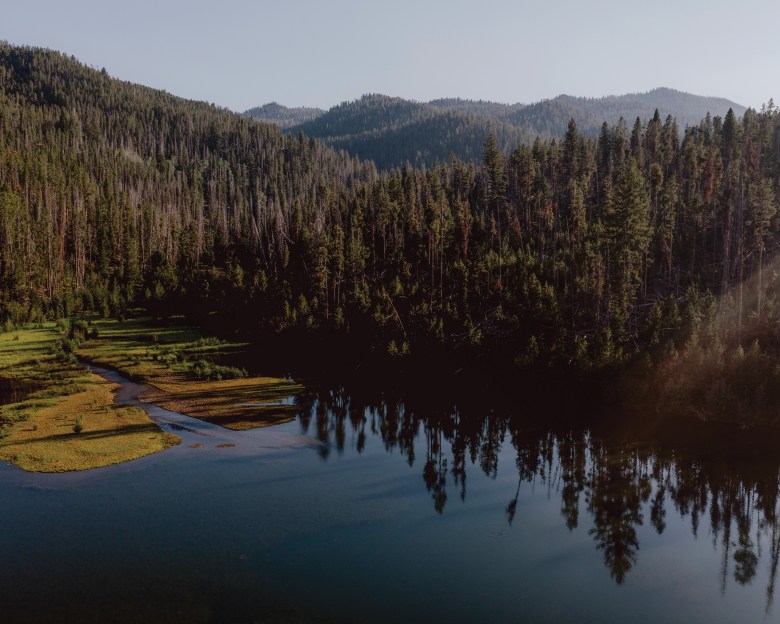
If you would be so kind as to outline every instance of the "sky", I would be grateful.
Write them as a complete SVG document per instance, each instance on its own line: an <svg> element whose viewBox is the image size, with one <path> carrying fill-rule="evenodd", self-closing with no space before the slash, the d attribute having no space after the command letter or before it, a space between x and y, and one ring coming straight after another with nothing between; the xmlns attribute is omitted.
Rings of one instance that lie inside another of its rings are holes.
<svg viewBox="0 0 780 624"><path fill-rule="evenodd" d="M780 1L776 0L619 0L321 0L188 0L141 0L117 2L110 0L0 0L0 40L60 50L118 78L162 89L179 96L211 102L238 111L273 101L290 106L330 107L372 92L422 101L448 96L524 104L563 94L591 97L646 91L661 85L701 95L721 96L756 109L773 97L780 102Z"/></svg>

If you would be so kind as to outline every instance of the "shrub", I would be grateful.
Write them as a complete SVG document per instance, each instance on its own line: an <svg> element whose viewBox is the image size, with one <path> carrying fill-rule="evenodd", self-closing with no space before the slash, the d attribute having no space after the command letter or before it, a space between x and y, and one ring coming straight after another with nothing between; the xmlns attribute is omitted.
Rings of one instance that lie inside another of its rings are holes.
<svg viewBox="0 0 780 624"><path fill-rule="evenodd" d="M205 337L198 340L192 343L192 347L196 349L208 347L220 346L225 343L216 337Z"/></svg>
<svg viewBox="0 0 780 624"><path fill-rule="evenodd" d="M72 428L73 428L74 433L79 434L83 431L83 417L79 417L75 422Z"/></svg>
<svg viewBox="0 0 780 624"><path fill-rule="evenodd" d="M67 338L61 338L55 345L52 352L55 357L60 363L67 364L73 364L77 363L76 351L81 341L76 338L71 339Z"/></svg>
<svg viewBox="0 0 780 624"><path fill-rule="evenodd" d="M200 359L192 365L191 371L196 378L207 380L240 379L248 376L246 370L239 368L214 364L204 359Z"/></svg>
<svg viewBox="0 0 780 624"><path fill-rule="evenodd" d="M83 319L79 319L74 321L71 321L69 331L68 331L70 339L83 339L87 337L89 333L89 327L87 322Z"/></svg>

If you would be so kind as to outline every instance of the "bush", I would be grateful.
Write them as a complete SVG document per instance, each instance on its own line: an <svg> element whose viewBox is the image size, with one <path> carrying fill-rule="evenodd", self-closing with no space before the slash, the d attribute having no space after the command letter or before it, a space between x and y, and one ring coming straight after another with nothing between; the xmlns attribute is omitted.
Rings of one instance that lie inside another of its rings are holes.
<svg viewBox="0 0 780 624"><path fill-rule="evenodd" d="M205 337L193 342L191 346L196 349L208 347L220 346L225 343L219 339L215 337Z"/></svg>
<svg viewBox="0 0 780 624"><path fill-rule="evenodd" d="M240 379L248 376L246 370L239 368L214 364L204 359L200 359L192 365L191 371L196 378L206 380Z"/></svg>
<svg viewBox="0 0 780 624"><path fill-rule="evenodd" d="M77 363L76 351L82 340L75 338L71 339L67 338L61 338L55 345L52 352L55 357L60 363L67 364L73 364Z"/></svg>
<svg viewBox="0 0 780 624"><path fill-rule="evenodd" d="M83 417L79 417L75 422L72 428L74 432L74 433L79 434L83 431Z"/></svg>
<svg viewBox="0 0 780 624"><path fill-rule="evenodd" d="M71 321L69 330L68 331L69 337L72 339L83 339L87 337L89 333L89 327L87 322L81 318L77 320Z"/></svg>

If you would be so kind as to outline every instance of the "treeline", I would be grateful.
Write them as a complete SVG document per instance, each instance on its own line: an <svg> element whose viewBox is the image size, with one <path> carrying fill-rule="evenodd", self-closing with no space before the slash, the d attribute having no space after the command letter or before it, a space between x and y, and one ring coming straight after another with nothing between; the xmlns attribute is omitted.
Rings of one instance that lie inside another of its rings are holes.
<svg viewBox="0 0 780 624"><path fill-rule="evenodd" d="M691 343L747 352L757 339L762 357L777 353L777 300L766 287L776 276L766 265L777 244L776 200L780 175L780 115L771 103L762 110L705 119L681 135L673 118L604 125L598 138L587 138L572 121L564 138L518 146L507 155L492 136L485 141L480 164L453 161L428 169L402 168L378 176L373 165L330 150L303 136L283 136L278 129L217 108L119 81L55 52L2 45L0 49L0 311L5 322L15 323L92 308L115 316L138 304L159 315L179 313L257 338L279 337L338 346L340 354L445 361L452 367L476 362L504 371L545 366L580 370L622 365L641 354L649 367L689 352ZM773 388L775 372L765 366L763 389ZM738 286L753 276L757 282L752 297Z"/></svg>
<svg viewBox="0 0 780 624"><path fill-rule="evenodd" d="M503 151L509 153L519 143L532 143L537 136L543 139L560 138L566 133L569 121L574 119L580 132L590 138L596 138L604 121L614 126L621 118L649 120L657 109L663 118L671 113L681 129L698 124L709 111L723 116L731 107L739 117L746 111L744 107L724 99L698 96L669 89L656 89L647 93L599 98L580 98L563 95L527 105L456 99L439 99L426 103L379 95L366 95L354 101L345 102L326 111L286 108L274 103L247 111L245 115L277 124L293 135L303 132L307 136L316 138L336 149L342 149L365 160L373 160L379 170L385 171L408 164L420 168L448 162L452 155L468 163L479 162L485 137L493 133ZM301 116L298 124L290 121Z"/></svg>
<svg viewBox="0 0 780 624"><path fill-rule="evenodd" d="M560 95L551 101L576 111L573 116L582 129L591 136L596 136L603 119L614 124L622 117L626 119L634 119L638 117L643 120L652 118L655 110L660 110L663 117L671 113L680 127L695 126L709 113L723 115L731 108L740 117L747 111L745 107L724 98L700 96L668 88L657 88L648 92L591 98ZM564 124L557 134L561 135L565 128Z"/></svg>
<svg viewBox="0 0 780 624"><path fill-rule="evenodd" d="M560 137L566 132L569 120L574 119L580 131L592 138L598 136L601 124L605 121L614 126L621 118L633 120L638 117L643 120L651 119L657 109L664 119L670 113L682 129L690 125L697 125L708 112L724 115L731 107L739 117L747 110L743 106L722 98L699 96L667 88L658 88L647 92L595 98L577 97L566 95L527 104L502 104L491 102L454 99L431 100L430 105L449 110L474 113L491 117L507 122L519 128L524 128L544 138Z"/></svg>

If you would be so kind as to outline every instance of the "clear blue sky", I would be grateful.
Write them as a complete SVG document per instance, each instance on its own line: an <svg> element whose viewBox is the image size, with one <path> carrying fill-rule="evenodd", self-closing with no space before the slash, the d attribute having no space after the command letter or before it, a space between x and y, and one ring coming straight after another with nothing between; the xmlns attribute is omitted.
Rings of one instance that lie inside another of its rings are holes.
<svg viewBox="0 0 780 624"><path fill-rule="evenodd" d="M64 51L119 78L160 88L183 97L205 100L239 111L274 100L284 104L328 107L370 92L421 100L453 96L509 102L530 102L564 93L589 97L643 91L662 85L698 94L722 96L756 108L771 97L780 100L780 0L658 0L653 2L628 0L390 0L375 3L369 0L187 1L0 0L0 39Z"/></svg>

